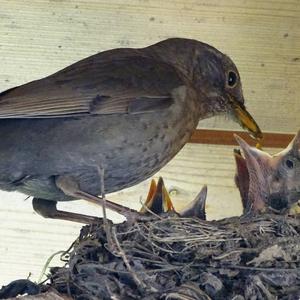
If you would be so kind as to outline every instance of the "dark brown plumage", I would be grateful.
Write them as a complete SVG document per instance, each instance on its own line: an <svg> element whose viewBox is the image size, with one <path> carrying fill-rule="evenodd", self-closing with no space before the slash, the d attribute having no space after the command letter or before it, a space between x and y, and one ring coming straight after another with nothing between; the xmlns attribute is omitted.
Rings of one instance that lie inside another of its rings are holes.
<svg viewBox="0 0 300 300"><path fill-rule="evenodd" d="M166 164L184 145L189 139L199 120L218 114L226 113L257 137L261 138L261 133L255 122L245 109L239 74L233 62L226 56L211 46L194 40L174 38L140 49L115 49L99 53L76 63L48 77L0 93L0 190L16 190L35 197L34 207L45 215L40 208L49 205L49 201L61 201L88 197L101 194L101 174L104 173L104 186L107 193L131 186L149 177Z"/></svg>

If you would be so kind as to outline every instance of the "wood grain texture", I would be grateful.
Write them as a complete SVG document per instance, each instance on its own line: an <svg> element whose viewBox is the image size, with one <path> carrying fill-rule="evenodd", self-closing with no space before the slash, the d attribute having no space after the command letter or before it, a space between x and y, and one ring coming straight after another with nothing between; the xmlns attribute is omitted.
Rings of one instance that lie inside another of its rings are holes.
<svg viewBox="0 0 300 300"><path fill-rule="evenodd" d="M212 144L219 145L232 145L239 146L234 137L234 134L236 134L245 140L249 145L255 146L257 142L249 136L248 132L236 131L213 130L211 129L197 129L193 134L190 140L190 143ZM261 142L263 147L276 148L285 148L291 141L294 138L295 134L287 134L279 133L263 132L263 138Z"/></svg>
<svg viewBox="0 0 300 300"><path fill-rule="evenodd" d="M177 36L197 39L213 45L230 56L238 66L242 79L248 111L253 115L263 131L274 132L295 133L300 127L300 2L296 0L164 0L79 0L0 0L0 91L50 74L78 60L103 50L118 47L142 47L166 38ZM53 252L66 249L75 238L81 225L60 221L46 220L33 213L29 200L24 202L25 195L1 193L0 198L1 207L0 212L0 285L5 284L14 279L27 277L29 270L33 273L33 279L37 279L45 261ZM204 184L208 184L208 201L207 208L210 218L217 218L241 213L241 206L238 192L233 183L235 169L231 146L221 146L194 144L188 144L182 152L158 174L164 176L167 187L172 191L172 197L178 208L186 201L191 201ZM144 199L149 182L147 181L135 187L109 196L113 199L136 208L140 207L140 198ZM239 130L239 126L223 117L218 117L199 122L199 128ZM65 208L83 213L100 214L101 210L79 201L61 205ZM121 220L114 214L109 215L116 220Z"/></svg>
<svg viewBox="0 0 300 300"><path fill-rule="evenodd" d="M154 0L131 0L127 1L119 0L78 1L66 0L47 1L43 0L26 1L20 0L1 0L0 15L0 30L1 42L0 53L1 61L0 86L1 90L50 74L67 65L99 51L117 47L141 47L169 37L179 36L198 39L213 45L233 58L240 71L248 108L264 131L287 132L296 132L300 127L300 107L299 102L300 82L300 2L296 0L247 0L243 1L235 0L203 0L199 1L189 0L168 0L164 1ZM202 121L201 127L229 129L239 129L238 125L221 118Z"/></svg>

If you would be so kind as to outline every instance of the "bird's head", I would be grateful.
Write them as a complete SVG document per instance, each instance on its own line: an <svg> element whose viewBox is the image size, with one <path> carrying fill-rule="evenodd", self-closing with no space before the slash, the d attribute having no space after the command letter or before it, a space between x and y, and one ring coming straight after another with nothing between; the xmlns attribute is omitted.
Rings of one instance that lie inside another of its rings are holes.
<svg viewBox="0 0 300 300"><path fill-rule="evenodd" d="M211 46L193 39L175 38L171 38L153 45L144 49L147 53L168 63L174 66L184 74L187 79L192 85L199 97L199 104L202 117L210 117L217 114L225 113L247 130L257 139L261 139L262 135L261 131L255 121L245 108L241 82L239 73L234 63L230 58Z"/></svg>
<svg viewBox="0 0 300 300"><path fill-rule="evenodd" d="M250 146L238 136L235 137L243 152L244 156L239 155L235 155L237 166L236 182L243 198L244 207L247 209L251 206L253 210L258 211L264 210L267 207L278 210L280 210L291 207L297 208L300 197L300 130L286 149L272 156L265 152Z"/></svg>
<svg viewBox="0 0 300 300"><path fill-rule="evenodd" d="M201 98L201 105L203 110L208 112L208 116L225 113L231 117L234 121L238 122L241 126L249 131L251 135L257 139L261 139L262 135L261 131L254 119L248 112L245 107L241 81L239 73L236 66L230 58L211 46L198 42L198 46L194 48L192 81ZM207 101L202 101L204 97Z"/></svg>

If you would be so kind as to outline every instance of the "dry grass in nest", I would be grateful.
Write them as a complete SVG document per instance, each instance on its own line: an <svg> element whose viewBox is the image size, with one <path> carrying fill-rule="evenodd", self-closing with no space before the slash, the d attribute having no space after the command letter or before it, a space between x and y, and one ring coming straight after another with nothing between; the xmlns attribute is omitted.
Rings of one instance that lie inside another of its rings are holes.
<svg viewBox="0 0 300 300"><path fill-rule="evenodd" d="M75 299L148 299L187 299L300 299L300 223L298 219L275 215L264 215L253 217L231 218L212 222L167 215L132 224L124 223L115 225L109 224L109 240L102 224L83 227L79 237L62 257L66 263L65 267L51 268L50 285L58 291Z"/></svg>

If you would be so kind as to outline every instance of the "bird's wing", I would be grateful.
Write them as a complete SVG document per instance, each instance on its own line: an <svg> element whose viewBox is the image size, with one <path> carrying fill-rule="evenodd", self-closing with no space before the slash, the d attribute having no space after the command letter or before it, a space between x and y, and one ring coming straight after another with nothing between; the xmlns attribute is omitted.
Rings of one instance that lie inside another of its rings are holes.
<svg viewBox="0 0 300 300"><path fill-rule="evenodd" d="M125 49L118 49L109 54L109 51L97 54L76 63L46 78L28 83L18 87L0 93L0 118L39 118L68 117L79 115L104 114L123 114L151 112L169 107L173 102L172 91L176 88L185 84L174 67L149 57L144 56L138 52L131 52Z"/></svg>

